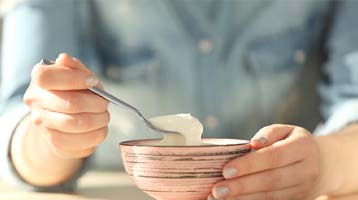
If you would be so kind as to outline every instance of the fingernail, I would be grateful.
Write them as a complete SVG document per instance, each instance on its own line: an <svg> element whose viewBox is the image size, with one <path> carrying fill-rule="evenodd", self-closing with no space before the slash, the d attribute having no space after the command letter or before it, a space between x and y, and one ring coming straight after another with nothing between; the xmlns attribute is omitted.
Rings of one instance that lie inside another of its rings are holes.
<svg viewBox="0 0 358 200"><path fill-rule="evenodd" d="M253 140L261 144L266 144L268 141L269 140L265 137L258 137L260 138Z"/></svg>
<svg viewBox="0 0 358 200"><path fill-rule="evenodd" d="M225 186L219 186L221 187L216 187L214 190L214 194L216 198L220 198L228 194L229 194L229 188Z"/></svg>
<svg viewBox="0 0 358 200"><path fill-rule="evenodd" d="M89 76L89 78L88 76L86 80L86 84L88 87L92 87L98 84L98 82L99 82L97 78L93 76Z"/></svg>
<svg viewBox="0 0 358 200"><path fill-rule="evenodd" d="M217 200L211 195L209 196L208 196L207 200Z"/></svg>
<svg viewBox="0 0 358 200"><path fill-rule="evenodd" d="M237 173L237 169L233 167L227 167L229 168L225 168L223 171L223 174L224 178L228 179L231 178L235 177Z"/></svg>

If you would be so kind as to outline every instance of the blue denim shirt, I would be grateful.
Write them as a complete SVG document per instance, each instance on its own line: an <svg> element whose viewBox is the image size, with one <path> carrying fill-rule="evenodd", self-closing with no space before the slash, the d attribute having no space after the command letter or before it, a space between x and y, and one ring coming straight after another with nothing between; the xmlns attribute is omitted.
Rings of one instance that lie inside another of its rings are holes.
<svg viewBox="0 0 358 200"><path fill-rule="evenodd" d="M313 131L321 124L316 132L323 134L332 133L358 119L358 29L356 25L358 3L353 1L285 1L218 1L104 0L28 0L16 7L6 15L4 23L2 74L2 127L0 151L1 173L10 181L23 184L32 189L44 189L30 187L20 179L13 168L8 150L12 132L27 110L20 100L29 83L32 66L42 58L55 59L59 52L67 52L81 59L98 74L107 89L141 109L147 117L176 113L191 113L204 123L205 137L230 137L250 139L260 127L273 123L288 123L298 125ZM134 114L121 108L110 107L111 119L109 137L89 163L90 167L106 169L121 168L117 142L138 138L161 137L146 128ZM73 180L56 189L70 188L75 184Z"/></svg>

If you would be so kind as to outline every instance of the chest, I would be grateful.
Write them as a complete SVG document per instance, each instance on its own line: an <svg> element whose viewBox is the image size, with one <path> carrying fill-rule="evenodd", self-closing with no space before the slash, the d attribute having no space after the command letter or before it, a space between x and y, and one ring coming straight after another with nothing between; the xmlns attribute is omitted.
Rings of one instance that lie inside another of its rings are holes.
<svg viewBox="0 0 358 200"><path fill-rule="evenodd" d="M160 98L159 102L164 112L179 110L189 110L204 121L205 116L215 115L224 121L223 127L238 127L242 129L248 124L247 117L251 118L253 126L262 118L272 118L273 114L291 97L290 93L303 68L320 45L319 38L323 36L323 29L325 25L325 20L330 11L329 2L311 1L290 2L277 0L271 1L224 1L215 4L211 1L199 1L195 5L189 1L180 1L108 0L104 2L99 0L94 2L94 13L97 19L95 23L97 34L97 39L100 50L105 57L104 62L107 75L110 79L127 82L142 83L158 92Z"/></svg>

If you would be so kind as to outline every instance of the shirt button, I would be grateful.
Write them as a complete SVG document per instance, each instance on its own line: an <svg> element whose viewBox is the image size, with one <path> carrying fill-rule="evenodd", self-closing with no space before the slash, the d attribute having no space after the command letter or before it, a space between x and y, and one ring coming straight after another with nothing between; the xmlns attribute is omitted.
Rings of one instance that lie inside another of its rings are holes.
<svg viewBox="0 0 358 200"><path fill-rule="evenodd" d="M120 70L119 66L114 65L110 65L108 66L107 66L106 70L106 74L109 79L115 80L119 79L120 75Z"/></svg>
<svg viewBox="0 0 358 200"><path fill-rule="evenodd" d="M201 39L200 39L197 45L199 50L202 54L209 54L211 53L213 49L213 45L212 41L207 38L203 38Z"/></svg>
<svg viewBox="0 0 358 200"><path fill-rule="evenodd" d="M306 55L304 51L300 49L295 51L293 56L296 63L300 64L304 64L306 60Z"/></svg>
<svg viewBox="0 0 358 200"><path fill-rule="evenodd" d="M119 14L124 15L128 14L130 12L129 3L128 1L122 0L123 1L119 1L119 5L118 10Z"/></svg>
<svg viewBox="0 0 358 200"><path fill-rule="evenodd" d="M207 127L212 130L218 127L219 123L217 118L211 115L210 115L208 116L204 119L204 120Z"/></svg>

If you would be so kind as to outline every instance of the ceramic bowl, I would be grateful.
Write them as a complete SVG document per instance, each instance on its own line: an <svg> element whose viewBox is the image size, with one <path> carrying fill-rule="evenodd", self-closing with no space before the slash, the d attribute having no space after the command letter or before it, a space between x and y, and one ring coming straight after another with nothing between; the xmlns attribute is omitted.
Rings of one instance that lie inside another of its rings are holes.
<svg viewBox="0 0 358 200"><path fill-rule="evenodd" d="M206 200L211 191L214 184L223 179L222 173L222 169L225 163L250 151L250 145L248 141L235 139L203 139L203 142L213 144L206 146L156 146L152 145L160 140L142 140L128 141L120 143L121 154L126 171L138 188L154 198L158 200Z"/></svg>

